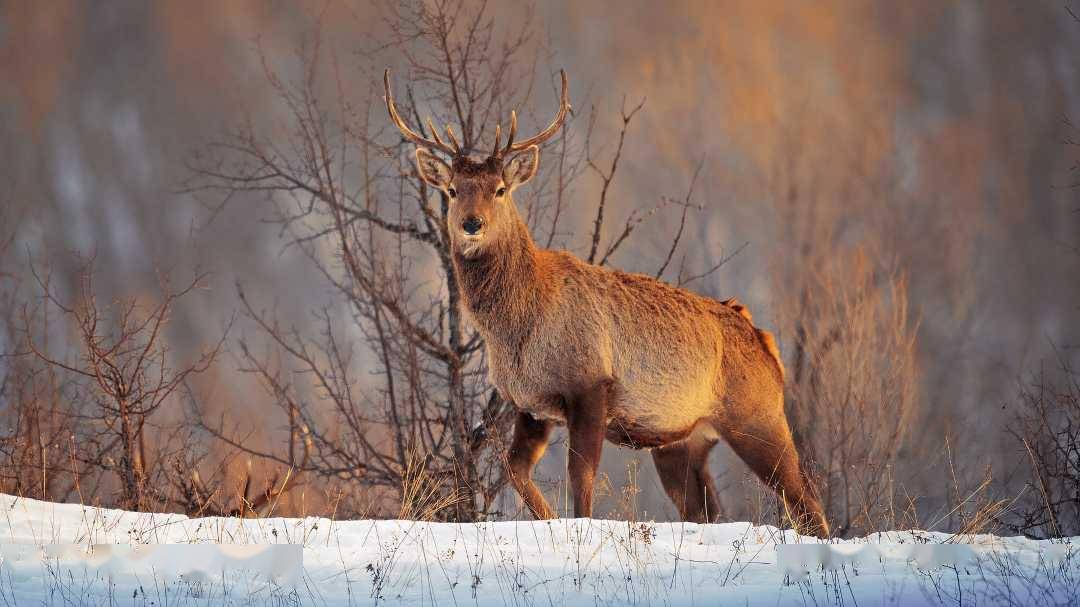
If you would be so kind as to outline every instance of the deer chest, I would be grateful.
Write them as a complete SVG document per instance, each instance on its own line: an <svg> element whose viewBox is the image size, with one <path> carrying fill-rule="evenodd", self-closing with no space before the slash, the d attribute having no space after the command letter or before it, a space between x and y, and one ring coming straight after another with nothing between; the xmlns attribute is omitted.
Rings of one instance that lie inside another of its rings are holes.
<svg viewBox="0 0 1080 607"><path fill-rule="evenodd" d="M488 345L489 380L505 396L513 400L518 408L540 419L561 422L565 420L566 398L595 383L596 379L604 374L602 358L595 352L577 351L571 343L549 344L542 340L530 340L523 348L513 349Z"/></svg>

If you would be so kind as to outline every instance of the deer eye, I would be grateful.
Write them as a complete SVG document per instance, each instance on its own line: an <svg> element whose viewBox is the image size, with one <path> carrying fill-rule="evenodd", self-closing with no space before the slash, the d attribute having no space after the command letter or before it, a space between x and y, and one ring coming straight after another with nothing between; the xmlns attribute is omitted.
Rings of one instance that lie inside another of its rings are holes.
<svg viewBox="0 0 1080 607"><path fill-rule="evenodd" d="M450 198L455 198L457 194L457 192L455 188L451 187L447 190L447 192Z"/></svg>
<svg viewBox="0 0 1080 607"><path fill-rule="evenodd" d="M496 192L496 197L501 197L505 195L506 189L505 187L499 187Z"/></svg>

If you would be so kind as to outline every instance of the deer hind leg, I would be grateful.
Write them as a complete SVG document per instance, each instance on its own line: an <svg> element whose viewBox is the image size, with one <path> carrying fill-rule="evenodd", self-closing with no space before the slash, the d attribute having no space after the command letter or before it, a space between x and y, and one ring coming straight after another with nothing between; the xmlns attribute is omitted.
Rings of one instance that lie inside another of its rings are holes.
<svg viewBox="0 0 1080 607"><path fill-rule="evenodd" d="M532 472L546 450L553 426L551 422L539 420L524 412L519 412L515 424L514 433L507 460L508 475L514 487L536 519L554 519L555 514L532 479Z"/></svg>
<svg viewBox="0 0 1080 607"><path fill-rule="evenodd" d="M793 525L800 533L823 537L828 537L829 527L822 508L812 487L800 468L797 454L786 419L781 409L778 415L769 415L759 409L740 423L725 428L724 437L731 447L762 481L781 496L786 506L785 519L790 518Z"/></svg>
<svg viewBox="0 0 1080 607"><path fill-rule="evenodd" d="M652 450L653 460L663 487L679 511L683 520L702 523L715 522L720 518L721 510L712 475L708 470L707 464L708 454L717 441L693 434L688 439Z"/></svg>
<svg viewBox="0 0 1080 607"><path fill-rule="evenodd" d="M568 474L573 495L575 517L591 517L594 483L597 468L599 464L606 432L606 413L614 388L614 382L610 380L603 380L571 402L566 414L569 439Z"/></svg>

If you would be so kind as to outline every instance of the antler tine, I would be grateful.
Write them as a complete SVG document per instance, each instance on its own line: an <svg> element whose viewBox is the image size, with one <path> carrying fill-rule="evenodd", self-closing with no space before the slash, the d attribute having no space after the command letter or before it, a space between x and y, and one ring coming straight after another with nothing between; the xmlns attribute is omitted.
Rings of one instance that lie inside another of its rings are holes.
<svg viewBox="0 0 1080 607"><path fill-rule="evenodd" d="M508 150L512 148L514 139L516 134L517 122L516 111L512 109L511 114L510 131L509 129L508 138L506 144L506 149Z"/></svg>
<svg viewBox="0 0 1080 607"><path fill-rule="evenodd" d="M439 136L438 131L435 126L430 116L427 120L429 129L434 139L434 141L440 145L445 145Z"/></svg>
<svg viewBox="0 0 1080 607"><path fill-rule="evenodd" d="M409 128L401 117L396 108L393 98L390 85L390 71L388 67L384 72L384 78L385 100L390 118L405 138L417 145L440 151L451 156L456 156L459 152L455 139L453 148L443 143L433 129L434 141L426 138Z"/></svg>
<svg viewBox="0 0 1080 607"><path fill-rule="evenodd" d="M460 145L452 129L452 126L448 124L445 129L449 140L453 148L453 154L457 154L460 153Z"/></svg>
<svg viewBox="0 0 1080 607"><path fill-rule="evenodd" d="M500 142L501 132L501 125L497 124L496 126L495 133L493 150L491 156L494 157L499 155Z"/></svg>
<svg viewBox="0 0 1080 607"><path fill-rule="evenodd" d="M512 142L513 135L511 135L511 140L504 149L503 154L511 153L525 149L533 145L538 145L550 138L557 132L564 122L567 114L571 108L569 100L567 78L564 70L560 70L561 82L561 102L559 112L549 126L538 134L521 142L517 143ZM511 133L513 133L515 125L512 120L511 129Z"/></svg>

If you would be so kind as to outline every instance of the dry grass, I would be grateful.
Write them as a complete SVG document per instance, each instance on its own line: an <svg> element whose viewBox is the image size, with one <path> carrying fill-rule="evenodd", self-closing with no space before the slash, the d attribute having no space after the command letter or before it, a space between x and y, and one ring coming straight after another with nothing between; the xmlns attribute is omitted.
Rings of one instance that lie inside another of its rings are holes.
<svg viewBox="0 0 1080 607"><path fill-rule="evenodd" d="M428 458L411 449L406 457L406 468L402 474L401 501L398 518L404 520L431 521L444 519L443 513L469 497L464 495L456 488L447 489L446 484L433 476L430 472Z"/></svg>

